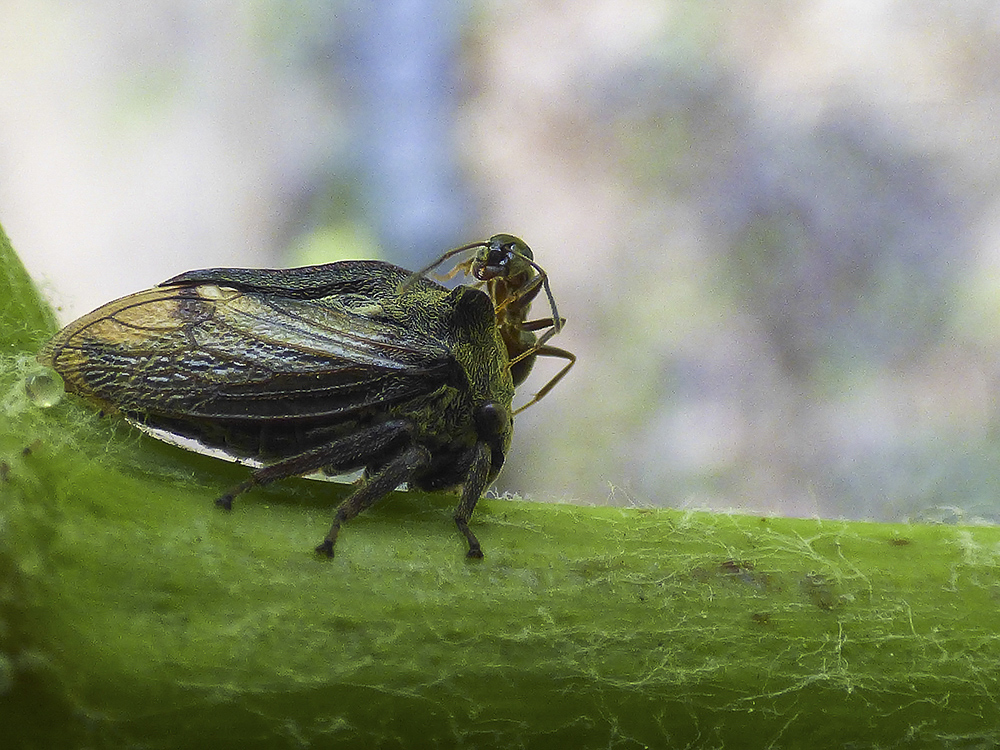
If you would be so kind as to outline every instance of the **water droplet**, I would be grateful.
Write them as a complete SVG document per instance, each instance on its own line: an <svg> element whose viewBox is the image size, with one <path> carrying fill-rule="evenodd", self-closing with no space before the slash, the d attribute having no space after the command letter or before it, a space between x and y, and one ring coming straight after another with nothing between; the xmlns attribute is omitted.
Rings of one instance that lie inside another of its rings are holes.
<svg viewBox="0 0 1000 750"><path fill-rule="evenodd" d="M52 407L60 401L64 392L64 385L62 377L54 370L47 368L29 374L25 379L25 390L30 400L37 405L44 408Z"/></svg>

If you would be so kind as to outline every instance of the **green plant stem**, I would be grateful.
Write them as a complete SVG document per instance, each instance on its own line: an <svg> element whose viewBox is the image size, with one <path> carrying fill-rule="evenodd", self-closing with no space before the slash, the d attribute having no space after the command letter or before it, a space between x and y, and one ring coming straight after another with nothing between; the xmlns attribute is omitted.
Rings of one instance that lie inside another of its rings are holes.
<svg viewBox="0 0 1000 750"><path fill-rule="evenodd" d="M18 331L2 361L0 455L0 746L17 748L588 747L977 747L1000 741L999 529L796 520L658 510L573 507L490 498L472 519L487 559L468 562L450 516L453 498L402 492L345 526L332 562L313 555L344 487L298 479L246 495L228 515L212 506L213 497L245 476L245 469L158 443L69 399L43 410L24 396L22 379L34 361L22 353L51 333L52 321L5 243L6 287L3 331Z"/></svg>

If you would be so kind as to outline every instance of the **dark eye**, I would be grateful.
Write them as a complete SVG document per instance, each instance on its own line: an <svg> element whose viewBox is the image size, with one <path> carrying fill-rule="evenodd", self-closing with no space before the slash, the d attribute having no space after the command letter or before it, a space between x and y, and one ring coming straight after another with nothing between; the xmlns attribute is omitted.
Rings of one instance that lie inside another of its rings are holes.
<svg viewBox="0 0 1000 750"><path fill-rule="evenodd" d="M490 253L487 262L488 266L493 267L504 267L509 262L511 255L509 248L511 246L503 246L496 251Z"/></svg>
<svg viewBox="0 0 1000 750"><path fill-rule="evenodd" d="M494 402L489 402L480 406L475 415L476 426L479 437L487 442L495 438L511 426L512 420L510 412L501 405Z"/></svg>

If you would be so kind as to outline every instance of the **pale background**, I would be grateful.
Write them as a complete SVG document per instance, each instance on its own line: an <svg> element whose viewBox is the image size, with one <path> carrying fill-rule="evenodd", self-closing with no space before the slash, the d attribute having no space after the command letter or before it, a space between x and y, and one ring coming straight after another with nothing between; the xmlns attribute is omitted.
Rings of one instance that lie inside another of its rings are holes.
<svg viewBox="0 0 1000 750"><path fill-rule="evenodd" d="M994 0L663 1L659 0L321 2L315 0L2 0L0 31L0 221L65 322L101 303L197 266L294 266L346 257L382 257L414 268L448 247L503 231L523 236L547 270L568 327L555 343L579 354L579 365L554 392L518 419L514 447L497 488L573 502L722 508L806 516L991 521L1000 519L1000 422L995 395L1000 384L1000 112L1000 8ZM541 362L530 393L560 364Z"/></svg>

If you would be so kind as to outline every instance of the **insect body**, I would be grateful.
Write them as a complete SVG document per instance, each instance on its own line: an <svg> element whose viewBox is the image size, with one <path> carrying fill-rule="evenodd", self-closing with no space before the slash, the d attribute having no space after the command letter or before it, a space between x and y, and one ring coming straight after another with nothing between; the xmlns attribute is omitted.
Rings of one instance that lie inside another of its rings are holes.
<svg viewBox="0 0 1000 750"><path fill-rule="evenodd" d="M404 286L425 275L449 258L470 250L478 251L471 258L456 265L443 279L449 279L462 272L472 276L484 284L495 306L497 326L507 351L513 384L518 386L527 378L537 356L559 357L568 360L567 364L529 401L513 412L516 415L541 399L563 378L576 361L575 355L565 350L547 345L549 338L560 332L565 320L559 317L554 298L549 287L547 274L533 259L533 253L523 240L508 234L497 234L486 241L469 244L447 252L430 265L410 276ZM526 321L531 303L543 288L546 293L552 314L551 318ZM534 331L545 330L540 337Z"/></svg>
<svg viewBox="0 0 1000 750"><path fill-rule="evenodd" d="M336 508L333 524L316 552L332 557L340 526L403 483L425 490L463 488L453 518L468 542L467 557L482 558L481 546L468 525L477 501L501 469L511 439L513 386L527 374L511 364L510 351L545 354L545 345L531 347L510 338L524 327L524 312L539 287L524 293L489 294L465 285L451 290L390 264L376 261L348 261L288 270L212 269L184 273L154 288L111 302L68 325L47 344L38 358L61 374L68 390L142 425L189 438L264 465L215 502L228 509L237 495L255 486L322 469L332 474L365 468L362 484ZM548 328L558 330L562 322L554 313Z"/></svg>

